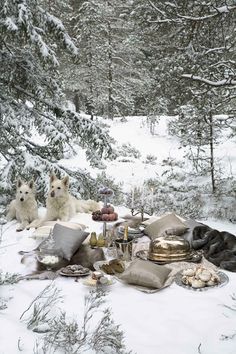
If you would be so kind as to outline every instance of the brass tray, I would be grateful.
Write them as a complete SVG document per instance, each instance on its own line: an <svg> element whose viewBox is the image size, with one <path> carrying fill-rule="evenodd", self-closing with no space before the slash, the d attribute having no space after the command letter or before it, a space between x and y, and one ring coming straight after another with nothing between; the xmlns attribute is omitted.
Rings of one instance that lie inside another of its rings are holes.
<svg viewBox="0 0 236 354"><path fill-rule="evenodd" d="M210 289L217 288L221 287L225 285L229 282L229 279L227 275L221 271L217 272L217 276L218 275L220 279L220 283L217 284L212 286L207 286L200 288L193 288L193 287L189 285L185 285L182 281L183 274L182 276L182 274L183 270L182 270L176 274L175 281L177 285L187 289L189 290L198 291L205 291Z"/></svg>
<svg viewBox="0 0 236 354"><path fill-rule="evenodd" d="M202 251L193 251L189 253L186 257L180 258L181 257L168 259L167 258L158 260L153 260L150 258L149 257L149 252L147 251L141 250L143 251L138 251L135 256L143 260L147 260L152 262L158 264L162 265L167 264L174 262L190 262L197 263L201 261L202 257Z"/></svg>

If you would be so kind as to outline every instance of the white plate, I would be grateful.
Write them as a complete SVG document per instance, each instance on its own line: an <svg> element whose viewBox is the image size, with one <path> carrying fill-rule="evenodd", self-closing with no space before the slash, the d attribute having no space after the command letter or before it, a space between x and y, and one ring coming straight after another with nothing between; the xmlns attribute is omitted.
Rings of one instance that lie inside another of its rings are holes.
<svg viewBox="0 0 236 354"><path fill-rule="evenodd" d="M94 287L105 287L113 285L115 282L116 281L112 278L106 275L107 279L108 277L109 282L106 284L100 284L96 282L96 283L91 281L94 280L90 277L89 277L83 281L83 283L85 286Z"/></svg>
<svg viewBox="0 0 236 354"><path fill-rule="evenodd" d="M223 272L219 271L216 273L219 277L220 279L220 283L217 284L212 286L207 286L200 288L193 288L193 287L189 285L185 285L182 281L183 274L182 276L183 269L182 271L178 272L175 277L175 282L177 285L189 290L198 291L205 291L210 289L217 288L221 287L227 284L229 280L228 276Z"/></svg>

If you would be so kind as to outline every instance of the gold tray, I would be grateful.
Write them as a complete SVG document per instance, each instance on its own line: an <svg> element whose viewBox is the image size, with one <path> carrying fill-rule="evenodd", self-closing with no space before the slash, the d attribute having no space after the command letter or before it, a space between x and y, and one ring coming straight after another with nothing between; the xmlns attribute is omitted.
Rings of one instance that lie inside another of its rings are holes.
<svg viewBox="0 0 236 354"><path fill-rule="evenodd" d="M136 257L141 259L144 260L150 261L154 263L162 265L174 262L190 262L197 263L201 261L202 257L202 251L194 251L190 252L187 256L183 257L179 257L175 259L173 258L164 258L156 260L150 259L149 256L149 252L147 251L141 250L143 251L139 251L136 253Z"/></svg>

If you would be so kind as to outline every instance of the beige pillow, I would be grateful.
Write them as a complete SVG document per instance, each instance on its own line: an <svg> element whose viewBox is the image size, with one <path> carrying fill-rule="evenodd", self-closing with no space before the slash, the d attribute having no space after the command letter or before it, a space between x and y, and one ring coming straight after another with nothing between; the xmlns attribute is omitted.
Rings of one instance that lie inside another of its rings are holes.
<svg viewBox="0 0 236 354"><path fill-rule="evenodd" d="M58 223L54 225L53 232L53 236L55 243L56 248L62 249L63 257L64 258L70 261L70 260L74 254L79 248L83 242L87 237L89 233L82 230L77 229L68 227Z"/></svg>
<svg viewBox="0 0 236 354"><path fill-rule="evenodd" d="M142 260L136 259L130 265L119 277L122 281L128 282L127 283L146 287L153 288L162 288L171 270L165 266L161 266L151 262Z"/></svg>
<svg viewBox="0 0 236 354"><path fill-rule="evenodd" d="M171 213L155 221L149 225L145 228L144 233L153 239L157 238L158 237L171 234L179 236L185 233L188 228L185 223L180 220L174 213Z"/></svg>

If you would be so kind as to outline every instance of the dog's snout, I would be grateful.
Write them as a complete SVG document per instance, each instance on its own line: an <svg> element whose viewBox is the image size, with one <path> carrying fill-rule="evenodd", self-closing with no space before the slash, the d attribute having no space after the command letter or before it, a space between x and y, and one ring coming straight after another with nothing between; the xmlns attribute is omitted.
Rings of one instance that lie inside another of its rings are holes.
<svg viewBox="0 0 236 354"><path fill-rule="evenodd" d="M20 198L20 201L23 202L24 200L24 198Z"/></svg>
<svg viewBox="0 0 236 354"><path fill-rule="evenodd" d="M55 196L55 192L53 190L51 193L51 197L54 197Z"/></svg>

